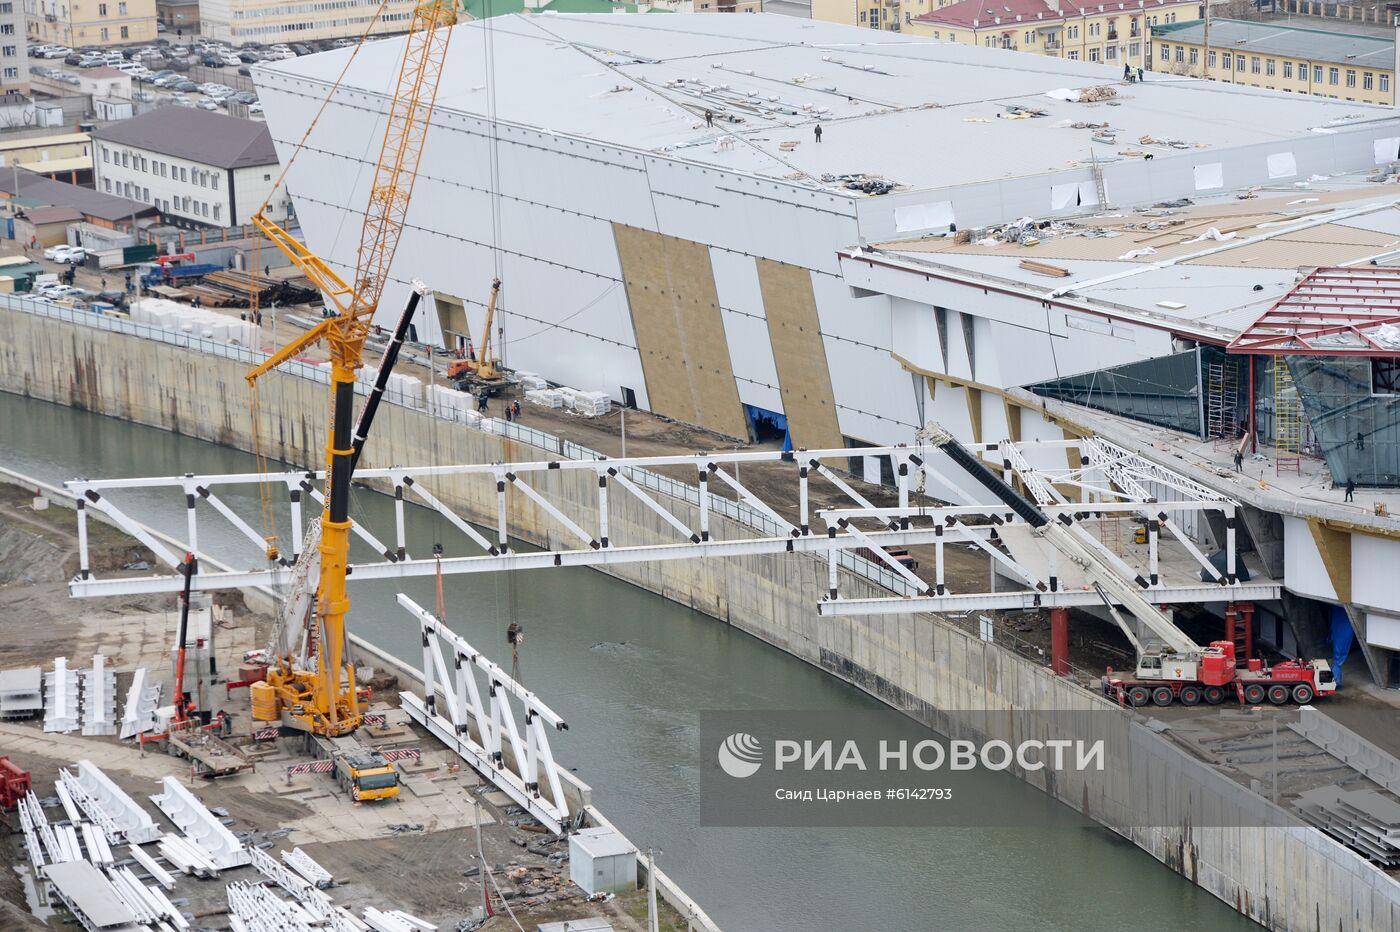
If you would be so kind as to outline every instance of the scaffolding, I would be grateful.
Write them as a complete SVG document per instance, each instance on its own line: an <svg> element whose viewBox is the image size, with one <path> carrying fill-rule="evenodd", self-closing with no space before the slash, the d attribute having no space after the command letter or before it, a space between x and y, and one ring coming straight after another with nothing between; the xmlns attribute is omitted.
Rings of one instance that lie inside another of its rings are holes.
<svg viewBox="0 0 1400 932"><path fill-rule="evenodd" d="M1238 415L1239 387L1239 367L1237 361L1229 358L1223 358L1209 364L1207 368L1207 434L1206 439L1225 442L1232 445L1238 438L1241 432Z"/></svg>
<svg viewBox="0 0 1400 932"><path fill-rule="evenodd" d="M1272 369L1274 396L1274 443L1277 453L1275 462L1277 475L1288 468L1301 475L1302 415L1300 398L1285 357L1275 354L1272 358Z"/></svg>

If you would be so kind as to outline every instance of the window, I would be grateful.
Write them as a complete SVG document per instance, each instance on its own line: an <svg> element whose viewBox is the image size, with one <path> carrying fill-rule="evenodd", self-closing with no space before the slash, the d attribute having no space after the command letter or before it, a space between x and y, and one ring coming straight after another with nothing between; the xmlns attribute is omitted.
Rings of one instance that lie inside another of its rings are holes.
<svg viewBox="0 0 1400 932"><path fill-rule="evenodd" d="M219 175L216 173L211 173L211 177L212 181L211 187L215 190L219 190Z"/></svg>
<svg viewBox="0 0 1400 932"><path fill-rule="evenodd" d="M106 3L99 3L98 5L99 15L104 17L108 15L108 9Z"/></svg>
<svg viewBox="0 0 1400 932"><path fill-rule="evenodd" d="M1266 75L1271 77L1276 75L1276 61L1270 58L1266 63Z"/></svg>
<svg viewBox="0 0 1400 932"><path fill-rule="evenodd" d="M1293 64L1290 60L1283 63L1283 77L1290 80L1293 76Z"/></svg>
<svg viewBox="0 0 1400 932"><path fill-rule="evenodd" d="M104 188L107 193L112 193L112 183L110 178L103 178Z"/></svg>
<svg viewBox="0 0 1400 932"><path fill-rule="evenodd" d="M867 19L867 11L861 9L859 17L860 22L864 23Z"/></svg>
<svg viewBox="0 0 1400 932"><path fill-rule="evenodd" d="M1261 74L1261 58L1255 56L1251 58L1251 72L1254 74Z"/></svg>
<svg viewBox="0 0 1400 932"><path fill-rule="evenodd" d="M13 24L4 24L0 26L0 34L7 35L15 35L15 28Z"/></svg>
<svg viewBox="0 0 1400 932"><path fill-rule="evenodd" d="M216 221L220 221L221 205L215 204L213 207L213 219Z"/></svg>
<svg viewBox="0 0 1400 932"><path fill-rule="evenodd" d="M1245 56L1237 54L1235 57L1235 70L1242 73L1245 69Z"/></svg>
<svg viewBox="0 0 1400 932"><path fill-rule="evenodd" d="M1379 77L1379 90L1382 92L1389 92L1390 88L1390 75L1386 74L1381 74Z"/></svg>
<svg viewBox="0 0 1400 932"><path fill-rule="evenodd" d="M1130 57L1137 58L1140 54L1140 42L1131 42L1128 51Z"/></svg>
<svg viewBox="0 0 1400 932"><path fill-rule="evenodd" d="M1368 90L1372 90L1374 85L1374 75L1370 72L1363 72L1363 89Z"/></svg>
<svg viewBox="0 0 1400 932"><path fill-rule="evenodd" d="M1175 49L1175 61L1179 64L1183 63L1184 59L1184 46L1177 46Z"/></svg>
<svg viewBox="0 0 1400 932"><path fill-rule="evenodd" d="M1089 60L1092 62L1100 62L1100 47L1094 47L1089 50Z"/></svg>
<svg viewBox="0 0 1400 932"><path fill-rule="evenodd" d="M186 167L183 166L179 168L180 174L180 182L188 182L189 179L188 174Z"/></svg>
<svg viewBox="0 0 1400 932"><path fill-rule="evenodd" d="M102 27L99 31L101 39L105 41L109 39L109 31L107 27Z"/></svg>
<svg viewBox="0 0 1400 932"><path fill-rule="evenodd" d="M1336 67L1331 67L1328 69L1329 79L1329 85L1337 85L1339 82L1340 69Z"/></svg>
<svg viewBox="0 0 1400 932"><path fill-rule="evenodd" d="M1068 59L1071 60L1076 61L1080 58L1078 50L1070 50L1068 53Z"/></svg>
<svg viewBox="0 0 1400 932"><path fill-rule="evenodd" d="M125 16L128 11L126 2L119 2L118 6L119 14Z"/></svg>
<svg viewBox="0 0 1400 932"><path fill-rule="evenodd" d="M1117 46L1111 44L1106 47L1105 56L1107 61L1115 61L1117 57L1117 53L1118 49Z"/></svg>
<svg viewBox="0 0 1400 932"><path fill-rule="evenodd" d="M1215 68L1217 64L1217 53L1213 50L1208 51L1208 68Z"/></svg>
<svg viewBox="0 0 1400 932"><path fill-rule="evenodd" d="M1077 39L1079 36L1079 26L1076 24L1067 26L1067 39Z"/></svg>
<svg viewBox="0 0 1400 932"><path fill-rule="evenodd" d="M1097 21L1088 25L1088 35L1091 37L1096 37L1100 35L1100 25Z"/></svg>
<svg viewBox="0 0 1400 932"><path fill-rule="evenodd" d="M6 67L3 71L3 77L7 79L18 78L18 68L14 67Z"/></svg>
<svg viewBox="0 0 1400 932"><path fill-rule="evenodd" d="M9 2L0 3L0 14L11 14L14 12L13 3Z"/></svg>
<svg viewBox="0 0 1400 932"><path fill-rule="evenodd" d="M7 45L3 47L3 53L4 57L15 57L16 53L16 46L12 45Z"/></svg>
<svg viewBox="0 0 1400 932"><path fill-rule="evenodd" d="M102 145L101 150L104 163L110 163L110 152L107 147L103 146Z"/></svg>
<svg viewBox="0 0 1400 932"><path fill-rule="evenodd" d="M1346 86L1352 88L1356 87L1356 81L1357 75L1355 70L1348 69L1346 73Z"/></svg>
<svg viewBox="0 0 1400 932"><path fill-rule="evenodd" d="M1164 62L1170 61L1170 47L1163 43L1160 50L1160 59Z"/></svg>
<svg viewBox="0 0 1400 932"><path fill-rule="evenodd" d="M123 39L129 39L129 27L125 26L120 26L120 37Z"/></svg>
<svg viewBox="0 0 1400 932"><path fill-rule="evenodd" d="M1323 81L1323 67L1319 65L1313 65L1313 82L1320 85Z"/></svg>

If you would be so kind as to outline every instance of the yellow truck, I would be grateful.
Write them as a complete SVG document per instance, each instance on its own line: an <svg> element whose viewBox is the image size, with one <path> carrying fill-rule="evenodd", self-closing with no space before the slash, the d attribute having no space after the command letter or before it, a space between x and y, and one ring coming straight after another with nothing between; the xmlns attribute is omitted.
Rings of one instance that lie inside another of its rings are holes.
<svg viewBox="0 0 1400 932"><path fill-rule="evenodd" d="M364 746L353 736L330 738L316 736L317 743L321 746L322 754L331 761L333 775L342 789L358 802L397 798L400 791L400 777L395 765L380 752Z"/></svg>

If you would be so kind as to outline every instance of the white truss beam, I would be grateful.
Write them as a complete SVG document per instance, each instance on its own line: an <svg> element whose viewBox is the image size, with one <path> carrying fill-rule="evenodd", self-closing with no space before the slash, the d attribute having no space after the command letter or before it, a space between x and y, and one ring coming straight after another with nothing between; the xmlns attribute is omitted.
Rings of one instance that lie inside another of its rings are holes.
<svg viewBox="0 0 1400 932"><path fill-rule="evenodd" d="M424 655L423 671L424 694L400 693L403 706L415 720L424 725L474 768L554 833L561 834L570 814L545 727L564 731L566 723L536 696L402 592L397 600L419 623ZM473 668L485 673L487 702L483 705ZM511 696L521 705L525 726L523 738ZM451 651L453 674L449 674L442 647ZM441 705L445 705L447 716L441 715ZM439 703L439 686L445 703ZM475 725L477 739L470 732Z"/></svg>

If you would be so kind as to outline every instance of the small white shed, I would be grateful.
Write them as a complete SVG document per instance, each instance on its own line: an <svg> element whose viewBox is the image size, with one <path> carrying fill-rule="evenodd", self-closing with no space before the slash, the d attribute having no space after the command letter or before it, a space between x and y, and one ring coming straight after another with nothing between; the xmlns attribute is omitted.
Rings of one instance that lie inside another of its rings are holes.
<svg viewBox="0 0 1400 932"><path fill-rule="evenodd" d="M572 880L589 895L606 892L623 893L637 889L637 849L621 834L611 829L599 827L583 829L570 836L570 875Z"/></svg>

